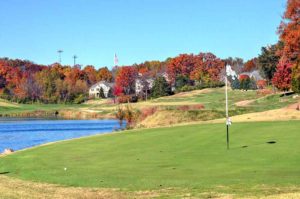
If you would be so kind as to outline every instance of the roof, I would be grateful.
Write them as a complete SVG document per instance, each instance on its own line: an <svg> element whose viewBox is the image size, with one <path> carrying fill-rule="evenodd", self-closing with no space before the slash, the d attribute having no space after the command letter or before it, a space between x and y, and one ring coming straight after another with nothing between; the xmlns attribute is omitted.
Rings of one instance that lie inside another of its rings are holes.
<svg viewBox="0 0 300 199"><path fill-rule="evenodd" d="M254 78L257 82L259 80L263 80L263 78L260 74L258 70L255 70L251 72L245 72L238 75L247 75L251 78Z"/></svg>
<svg viewBox="0 0 300 199"><path fill-rule="evenodd" d="M90 89L92 89L96 87L101 85L102 84L110 88L112 88L114 85L114 83L110 83L106 81L102 81L98 82L90 87Z"/></svg>

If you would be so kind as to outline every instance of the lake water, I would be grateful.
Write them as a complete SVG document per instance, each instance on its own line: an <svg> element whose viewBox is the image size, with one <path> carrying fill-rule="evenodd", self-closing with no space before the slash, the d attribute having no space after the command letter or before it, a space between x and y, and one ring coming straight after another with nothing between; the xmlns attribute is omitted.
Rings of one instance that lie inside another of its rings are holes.
<svg viewBox="0 0 300 199"><path fill-rule="evenodd" d="M6 148L10 148L14 150L18 150L31 147L50 142L69 139L92 135L104 133L113 131L119 128L119 124L117 120L55 120L37 119L33 119L7 118L0 118L0 154Z"/></svg>

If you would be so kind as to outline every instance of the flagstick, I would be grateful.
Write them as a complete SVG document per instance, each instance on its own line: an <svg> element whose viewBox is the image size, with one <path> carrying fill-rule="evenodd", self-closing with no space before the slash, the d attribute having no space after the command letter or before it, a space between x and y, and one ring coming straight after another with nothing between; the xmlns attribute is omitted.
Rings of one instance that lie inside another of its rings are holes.
<svg viewBox="0 0 300 199"><path fill-rule="evenodd" d="M226 124L227 140L227 149L229 149L229 125L228 120L229 122L228 118L229 120L228 111L228 99L227 86L228 88L227 81L228 81L227 78L227 73L225 76L225 96L226 100L225 98L226 102Z"/></svg>

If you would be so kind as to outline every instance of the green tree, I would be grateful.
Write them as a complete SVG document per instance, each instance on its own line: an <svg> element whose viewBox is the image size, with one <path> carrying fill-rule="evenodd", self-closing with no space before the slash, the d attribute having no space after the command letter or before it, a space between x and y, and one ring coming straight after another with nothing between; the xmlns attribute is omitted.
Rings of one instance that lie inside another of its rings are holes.
<svg viewBox="0 0 300 199"><path fill-rule="evenodd" d="M151 97L157 98L163 96L167 96L171 94L171 88L170 86L164 77L157 77L154 82L153 84L151 95Z"/></svg>
<svg viewBox="0 0 300 199"><path fill-rule="evenodd" d="M189 78L183 75L179 75L176 77L175 84L176 89L180 89L184 86L189 85L190 81Z"/></svg>
<svg viewBox="0 0 300 199"><path fill-rule="evenodd" d="M104 92L103 88L101 86L100 90L100 94L99 92L101 98L106 98Z"/></svg>
<svg viewBox="0 0 300 199"><path fill-rule="evenodd" d="M243 78L245 79L241 79L240 82L240 89L246 90L246 91L250 89L250 85L251 81L250 78Z"/></svg>
<svg viewBox="0 0 300 199"><path fill-rule="evenodd" d="M261 53L258 58L258 65L260 72L266 79L269 85L273 77L275 72L276 72L276 68L280 58L277 54L277 51L279 47L279 45L283 45L279 43L278 44L272 45L268 47L262 47L261 52Z"/></svg>
<svg viewBox="0 0 300 199"><path fill-rule="evenodd" d="M240 82L238 78L236 78L232 80L231 83L231 87L233 90L238 89L240 89Z"/></svg>

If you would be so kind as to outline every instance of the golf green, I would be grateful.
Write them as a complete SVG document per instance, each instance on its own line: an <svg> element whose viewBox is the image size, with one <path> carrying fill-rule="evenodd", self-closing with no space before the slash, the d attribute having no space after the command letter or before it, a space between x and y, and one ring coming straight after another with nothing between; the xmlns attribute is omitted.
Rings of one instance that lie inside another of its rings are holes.
<svg viewBox="0 0 300 199"><path fill-rule="evenodd" d="M298 186L300 182L300 121L289 121L287 122L270 122L236 123L230 127L230 150L226 150L226 133L224 124L209 124L181 126L142 130L134 130L111 134L95 136L52 144L17 152L13 154L0 159L0 172L9 172L7 175L27 180L60 184L70 186L117 188L132 190L158 189L171 187L193 189L213 189L220 186L233 187L243 190L254 186L261 185L273 187Z"/></svg>

